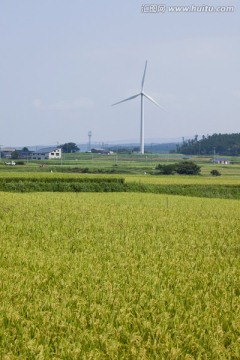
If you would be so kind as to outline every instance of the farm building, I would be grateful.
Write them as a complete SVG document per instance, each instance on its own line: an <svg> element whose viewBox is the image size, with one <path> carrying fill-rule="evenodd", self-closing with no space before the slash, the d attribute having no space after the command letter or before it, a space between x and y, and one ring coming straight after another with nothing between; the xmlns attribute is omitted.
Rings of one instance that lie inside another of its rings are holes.
<svg viewBox="0 0 240 360"><path fill-rule="evenodd" d="M105 149L97 149L93 148L92 150L91 148L91 153L94 153L108 155L113 154L113 152Z"/></svg>
<svg viewBox="0 0 240 360"><path fill-rule="evenodd" d="M38 160L55 159L61 159L61 148L53 147L48 147L50 148L45 148L37 150L37 151L32 153L31 158L34 160Z"/></svg>
<svg viewBox="0 0 240 360"><path fill-rule="evenodd" d="M25 151L19 150L17 151L18 155L18 158L21 159L31 159L32 152L30 151Z"/></svg>
<svg viewBox="0 0 240 360"><path fill-rule="evenodd" d="M10 159L11 157L12 159L12 154L16 149L14 148L10 148L10 147L8 148L3 148L1 151L1 157Z"/></svg>
<svg viewBox="0 0 240 360"><path fill-rule="evenodd" d="M230 164L230 160L227 158L216 158L212 160L212 163L217 164L222 164L226 165Z"/></svg>

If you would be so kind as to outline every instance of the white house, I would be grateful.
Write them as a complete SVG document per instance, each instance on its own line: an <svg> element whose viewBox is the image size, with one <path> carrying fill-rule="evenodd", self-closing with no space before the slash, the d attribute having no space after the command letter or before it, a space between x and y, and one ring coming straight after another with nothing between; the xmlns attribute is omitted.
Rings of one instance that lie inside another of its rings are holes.
<svg viewBox="0 0 240 360"><path fill-rule="evenodd" d="M40 160L57 159L61 159L62 154L61 149L61 148L54 147L50 147L48 148L44 148L40 149L35 152L32 153L32 159L35 160Z"/></svg>
<svg viewBox="0 0 240 360"><path fill-rule="evenodd" d="M212 160L212 163L218 164L222 164L226 165L230 164L230 160L227 158L216 158Z"/></svg>

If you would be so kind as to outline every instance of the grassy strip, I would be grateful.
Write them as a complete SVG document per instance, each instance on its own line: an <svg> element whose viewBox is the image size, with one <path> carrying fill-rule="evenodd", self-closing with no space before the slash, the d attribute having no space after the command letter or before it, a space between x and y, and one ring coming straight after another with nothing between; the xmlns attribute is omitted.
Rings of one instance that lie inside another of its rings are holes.
<svg viewBox="0 0 240 360"><path fill-rule="evenodd" d="M9 176L11 177L6 177L0 178L0 186L4 186L5 183L41 183L45 184L54 183L119 183L123 184L126 180L124 178L102 177L104 178L88 177L77 178L75 177L43 177L13 177Z"/></svg>
<svg viewBox="0 0 240 360"><path fill-rule="evenodd" d="M0 178L0 191L15 192L111 192L115 191L117 192L124 191L123 188L125 179L121 178L73 178L67 177L69 178L30 177L27 178L21 177L16 178L12 177L7 178Z"/></svg>
<svg viewBox="0 0 240 360"><path fill-rule="evenodd" d="M167 184L159 185L153 184L149 184L127 183L127 191L136 192L152 193L174 195L189 196L198 197L217 198L236 199L240 199L240 185L218 185L220 184L212 185L186 184L173 184L169 185Z"/></svg>
<svg viewBox="0 0 240 360"><path fill-rule="evenodd" d="M58 179L50 178L2 178L0 181L0 191L13 192L132 192L149 193L175 195L199 197L235 199L240 199L240 185L221 185L217 184L213 185L185 184L145 184L133 182L131 183L125 183L123 178L100 178L96 179L92 178L84 178L80 179L72 178L62 178Z"/></svg>
<svg viewBox="0 0 240 360"><path fill-rule="evenodd" d="M15 192L120 192L125 191L124 183L120 182L113 182L109 181L103 182L95 182L91 181L87 182L80 182L82 181L76 182L71 182L61 181L55 180L55 182L49 181L44 182L42 181L20 181L14 182L14 181L3 183L5 182L0 182L0 191Z"/></svg>

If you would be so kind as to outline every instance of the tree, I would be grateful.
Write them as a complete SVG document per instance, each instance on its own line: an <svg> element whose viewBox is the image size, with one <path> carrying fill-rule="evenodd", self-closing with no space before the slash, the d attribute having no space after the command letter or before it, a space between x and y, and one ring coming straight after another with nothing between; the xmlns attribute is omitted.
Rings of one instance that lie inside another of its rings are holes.
<svg viewBox="0 0 240 360"><path fill-rule="evenodd" d="M197 133L194 137L194 141L197 142L198 141L198 137Z"/></svg>
<svg viewBox="0 0 240 360"><path fill-rule="evenodd" d="M212 176L221 176L221 173L217 170L215 169L210 172Z"/></svg>
<svg viewBox="0 0 240 360"><path fill-rule="evenodd" d="M76 144L72 142L68 142L70 143L66 143L62 145L60 145L61 148L63 153L74 153L79 151L80 150Z"/></svg>
<svg viewBox="0 0 240 360"><path fill-rule="evenodd" d="M21 151L24 152L29 152L29 149L27 147L23 147Z"/></svg>
<svg viewBox="0 0 240 360"><path fill-rule="evenodd" d="M172 164L162 165L160 164L156 166L156 170L159 170L159 174L166 175L171 175L175 173L176 171L176 164Z"/></svg>
<svg viewBox="0 0 240 360"><path fill-rule="evenodd" d="M201 170L200 166L191 161L181 161L183 162L179 162L176 166L176 171L178 174L195 175L199 175Z"/></svg>
<svg viewBox="0 0 240 360"><path fill-rule="evenodd" d="M18 159L19 157L19 155L18 150L17 152L16 150L11 153L11 158L14 159Z"/></svg>

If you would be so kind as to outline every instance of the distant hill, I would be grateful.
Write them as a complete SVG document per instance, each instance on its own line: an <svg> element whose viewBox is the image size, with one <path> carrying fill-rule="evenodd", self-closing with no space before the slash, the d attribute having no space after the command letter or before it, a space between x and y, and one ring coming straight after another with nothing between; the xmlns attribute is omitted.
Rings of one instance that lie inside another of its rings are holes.
<svg viewBox="0 0 240 360"><path fill-rule="evenodd" d="M205 136L203 135L201 139L198 139L198 135L195 135L194 139L192 139L185 141L181 144L177 146L177 153L192 155L213 155L215 151L215 153L219 155L232 156L236 156L240 155L240 133L235 133L231 134L216 134Z"/></svg>

